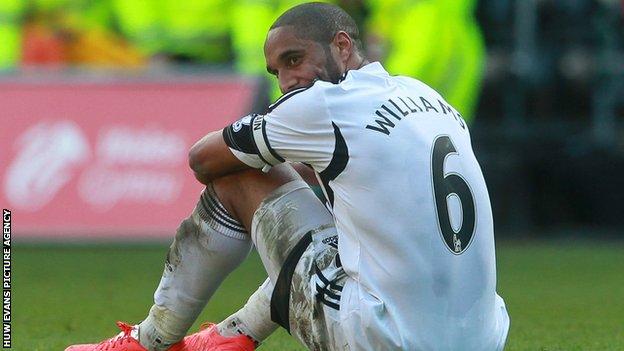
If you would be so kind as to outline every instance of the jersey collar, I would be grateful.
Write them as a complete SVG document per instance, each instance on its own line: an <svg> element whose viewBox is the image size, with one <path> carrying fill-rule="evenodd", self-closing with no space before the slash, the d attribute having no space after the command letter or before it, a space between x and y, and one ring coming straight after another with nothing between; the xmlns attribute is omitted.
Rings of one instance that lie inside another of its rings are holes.
<svg viewBox="0 0 624 351"><path fill-rule="evenodd" d="M374 61L376 62L372 62L365 65L359 69L357 71L369 73L374 74L381 74L389 76L389 74L381 64L380 62Z"/></svg>
<svg viewBox="0 0 624 351"><path fill-rule="evenodd" d="M389 74L381 64L381 63L376 61L367 64L356 70L350 70L345 72L341 77L338 82L339 83L345 80L350 72L364 72L369 74L376 75L389 76Z"/></svg>

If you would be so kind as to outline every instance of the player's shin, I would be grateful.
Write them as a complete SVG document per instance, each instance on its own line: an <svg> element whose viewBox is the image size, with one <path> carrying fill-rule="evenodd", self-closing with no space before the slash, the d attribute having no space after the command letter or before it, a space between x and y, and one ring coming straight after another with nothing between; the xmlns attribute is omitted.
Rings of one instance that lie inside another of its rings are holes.
<svg viewBox="0 0 624 351"><path fill-rule="evenodd" d="M230 216L218 199L210 184L202 194L199 202L190 217L184 220L178 228L175 239L168 252L163 275L154 296L154 304L150 310L148 317L139 325L139 342L149 350L165 350L170 346L183 338L210 298L228 274L236 268L247 256L251 249L252 243L241 224Z"/></svg>
<svg viewBox="0 0 624 351"><path fill-rule="evenodd" d="M224 336L234 336L242 334L252 338L257 345L267 338L277 329L278 325L271 321L270 312L270 300L273 289L273 285L268 278L250 297L244 307L218 324L219 333Z"/></svg>

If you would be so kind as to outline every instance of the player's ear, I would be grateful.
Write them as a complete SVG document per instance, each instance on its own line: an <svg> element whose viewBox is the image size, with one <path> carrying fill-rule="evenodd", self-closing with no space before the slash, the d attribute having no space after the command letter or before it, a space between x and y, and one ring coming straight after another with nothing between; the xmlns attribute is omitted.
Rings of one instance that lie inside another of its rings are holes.
<svg viewBox="0 0 624 351"><path fill-rule="evenodd" d="M344 31L340 31L334 36L333 43L338 51L339 57L343 64L347 62L352 52L353 42L350 36Z"/></svg>

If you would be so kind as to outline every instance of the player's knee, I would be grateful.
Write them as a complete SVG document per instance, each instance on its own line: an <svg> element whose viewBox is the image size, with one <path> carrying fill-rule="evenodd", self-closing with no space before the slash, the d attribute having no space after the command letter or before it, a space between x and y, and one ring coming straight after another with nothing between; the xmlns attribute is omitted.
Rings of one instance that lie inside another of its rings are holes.
<svg viewBox="0 0 624 351"><path fill-rule="evenodd" d="M240 172L242 173L218 178L212 181L212 185L217 198L230 214L238 219L235 209L238 201L244 201L245 193L242 186L244 182L253 182L251 176L244 176L250 172Z"/></svg>
<svg viewBox="0 0 624 351"><path fill-rule="evenodd" d="M239 212L245 212L237 210L248 205L256 192L261 192L268 182L267 176L260 171L251 168L250 170L239 172L212 180L212 185L217 197L220 202L227 210L229 214L240 220Z"/></svg>
<svg viewBox="0 0 624 351"><path fill-rule="evenodd" d="M282 164L272 168L268 173L264 173L258 170L250 169L215 179L212 183L217 194L222 202L233 204L245 197L255 197L267 195L282 185L295 180L302 180L299 175L289 164Z"/></svg>

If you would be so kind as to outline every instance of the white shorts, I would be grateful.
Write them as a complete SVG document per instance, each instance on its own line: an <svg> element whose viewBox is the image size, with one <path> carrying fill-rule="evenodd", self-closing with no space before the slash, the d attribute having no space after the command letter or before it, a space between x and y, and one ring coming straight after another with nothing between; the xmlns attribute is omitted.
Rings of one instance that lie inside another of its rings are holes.
<svg viewBox="0 0 624 351"><path fill-rule="evenodd" d="M274 285L271 301L271 318L279 324L311 350L349 350L340 321L340 300L343 287L347 278L342 268L338 252L338 240L333 219L330 213L303 181L293 181L279 188L262 202L253 217L251 235L269 276Z"/></svg>

